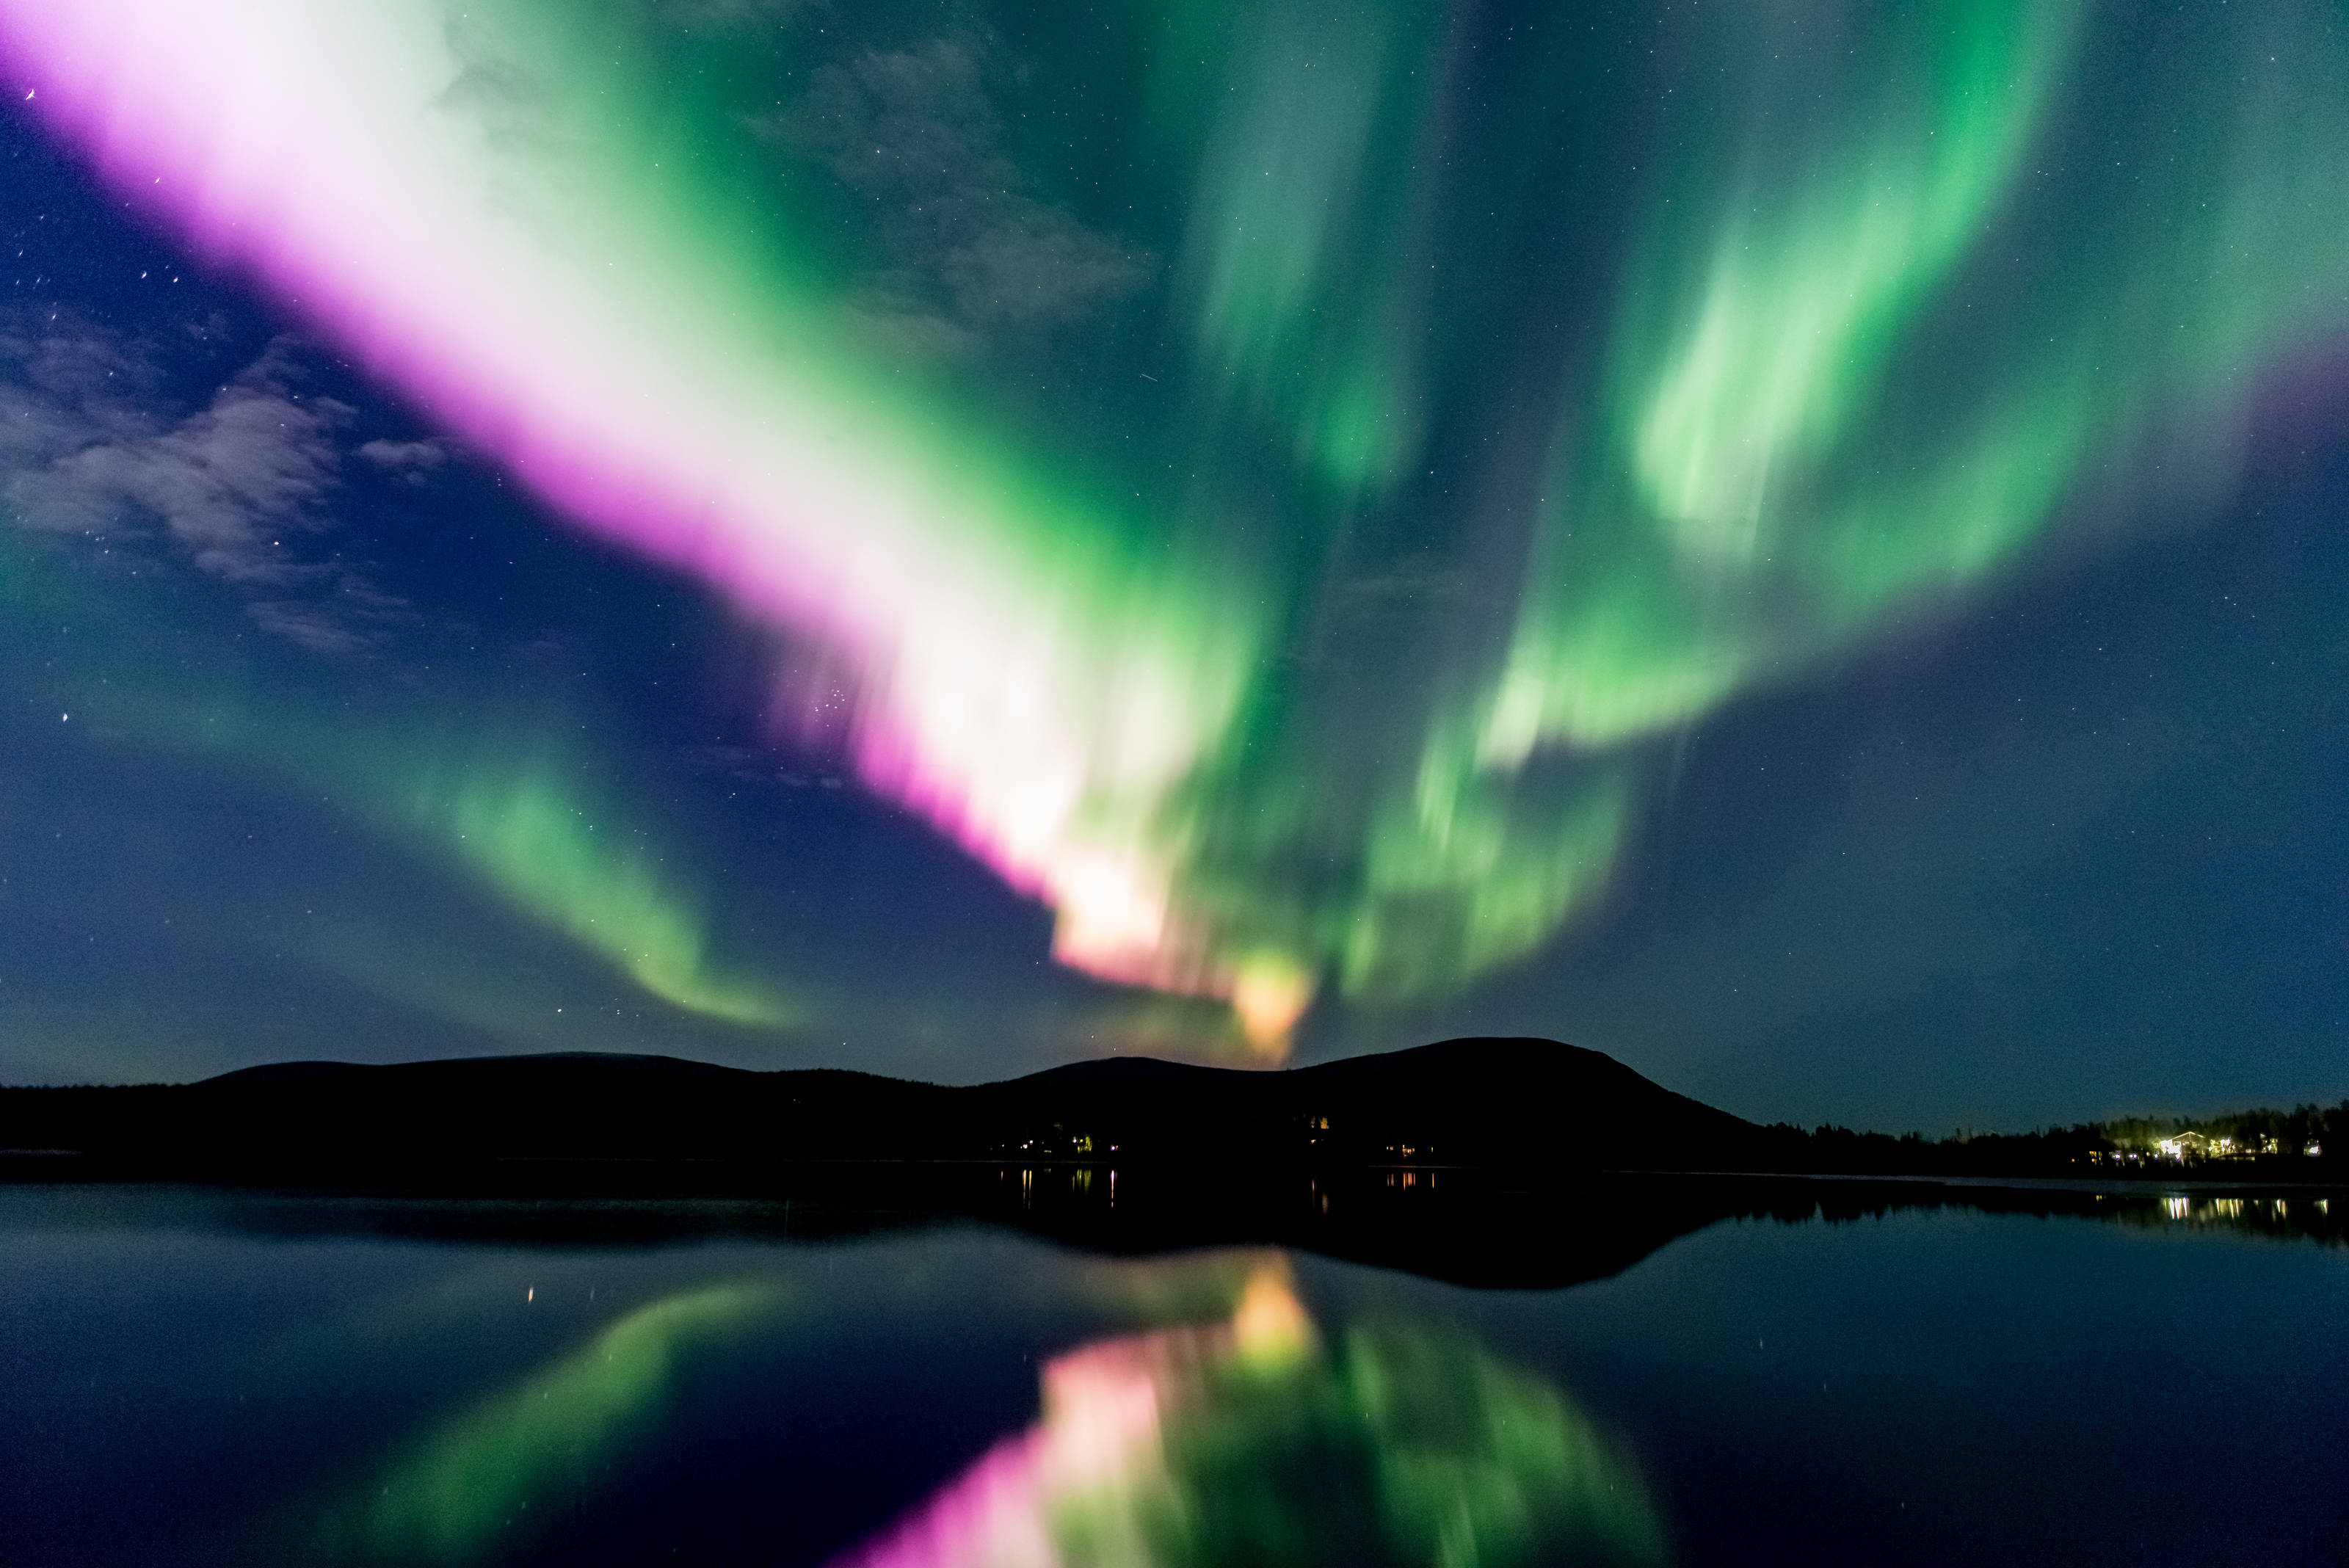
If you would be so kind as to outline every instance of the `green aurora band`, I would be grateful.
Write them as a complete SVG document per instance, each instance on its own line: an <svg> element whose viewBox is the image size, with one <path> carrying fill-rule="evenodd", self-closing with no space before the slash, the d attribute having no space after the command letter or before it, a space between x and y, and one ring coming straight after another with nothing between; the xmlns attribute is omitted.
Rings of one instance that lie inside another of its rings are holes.
<svg viewBox="0 0 2349 1568"><path fill-rule="evenodd" d="M2140 518L2189 514L2225 476L2263 379L2291 357L2327 352L2349 320L2349 49L2331 12L2251 6L2145 17L2070 3L1776 1L1713 12L1176 0L1073 19L1054 6L823 8L370 0L333 19L260 0L195 27L150 0L58 8L0 0L0 36L64 133L212 252L246 264L590 527L701 576L749 612L815 641L857 695L856 764L1058 910L1060 956L1111 978L1226 998L1270 1053L1318 994L1375 1006L1443 996L1535 951L1599 905L1680 733L1745 695L1816 677L1916 618L1947 615L2054 545ZM755 1021L782 1004L705 971L701 939L649 859L574 828L579 810L495 763L481 774L428 769L390 803L505 895L681 1005Z"/></svg>
<svg viewBox="0 0 2349 1568"><path fill-rule="evenodd" d="M783 999L758 983L724 974L712 962L709 922L642 834L610 826L626 817L596 813L568 781L566 770L538 764L505 771L475 759L439 775L421 772L408 796L408 821L531 916L603 958L647 992L685 1010L730 1023L771 1026L787 1023L794 1011Z"/></svg>
<svg viewBox="0 0 2349 1568"><path fill-rule="evenodd" d="M106 744L171 753L289 800L323 806L356 827L461 871L528 921L573 941L647 994L684 1012L731 1024L774 1028L801 1019L807 1010L773 980L740 972L716 955L716 929L688 854L656 830L659 815L629 789L603 783L595 754L619 749L579 744L585 723L549 699L493 698L474 683L442 676L405 698L355 704L329 672L315 684L279 680L240 642L235 621L159 587L116 584L102 596L52 555L0 541L0 609L6 611L0 691L45 709L66 708ZM41 636L63 621L81 634L61 647Z"/></svg>

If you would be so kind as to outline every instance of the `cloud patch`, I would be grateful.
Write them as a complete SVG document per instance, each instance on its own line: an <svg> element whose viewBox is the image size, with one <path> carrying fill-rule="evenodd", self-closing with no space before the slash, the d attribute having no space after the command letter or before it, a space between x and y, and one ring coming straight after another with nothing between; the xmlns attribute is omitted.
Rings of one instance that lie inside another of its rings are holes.
<svg viewBox="0 0 2349 1568"><path fill-rule="evenodd" d="M17 525L53 535L81 535L108 552L159 549L240 592L256 625L315 653L361 651L403 607L336 557L329 504L341 484L341 436L356 414L347 404L303 391L296 345L281 337L191 410L158 391L168 379L163 355L144 345L73 323L44 322L36 331L20 321L0 323L0 494ZM432 464L416 450L431 442L369 442L392 449L377 465L406 473Z"/></svg>
<svg viewBox="0 0 2349 1568"><path fill-rule="evenodd" d="M984 338L1040 332L1074 324L1147 284L1153 269L1149 256L1087 226L1068 207L1044 198L1005 149L1004 127L988 88L993 50L983 36L938 37L911 49L872 52L821 69L796 110L760 124L770 139L824 162L850 189L873 201L892 265L868 281L864 307L882 334L912 349L976 348Z"/></svg>
<svg viewBox="0 0 2349 1568"><path fill-rule="evenodd" d="M398 441L378 439L367 441L357 448L358 457L402 483L420 486L450 460L446 443L433 440Z"/></svg>
<svg viewBox="0 0 2349 1568"><path fill-rule="evenodd" d="M802 0L641 0L642 13L657 25L690 31L697 29L722 33L783 26L801 7Z"/></svg>

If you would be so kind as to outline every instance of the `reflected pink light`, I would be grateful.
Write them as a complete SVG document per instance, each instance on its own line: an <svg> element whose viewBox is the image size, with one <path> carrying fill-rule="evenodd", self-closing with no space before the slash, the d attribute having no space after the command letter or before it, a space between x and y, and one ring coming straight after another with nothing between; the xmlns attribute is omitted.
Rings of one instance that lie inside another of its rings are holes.
<svg viewBox="0 0 2349 1568"><path fill-rule="evenodd" d="M837 1562L837 1568L1054 1568L1061 1562L1049 1525L1054 1501L1081 1490L1121 1487L1154 1469L1159 1449L1159 1386L1172 1337L1154 1337L1089 1346L1050 1362L1045 1370L1046 1416L1040 1427L1001 1442L914 1515L864 1548Z"/></svg>
<svg viewBox="0 0 2349 1568"><path fill-rule="evenodd" d="M1044 1416L1038 1427L1000 1442L916 1513L854 1552L836 1560L832 1568L1060 1568L1062 1560L1051 1531L1056 1511L1074 1505L1090 1508L1096 1524L1133 1517L1137 1497L1164 1481L1162 1421L1199 1381L1202 1366L1235 1355L1286 1358L1310 1344L1312 1326L1278 1265L1253 1275L1232 1318L1224 1323L1097 1343L1056 1358L1043 1370Z"/></svg>
<svg viewBox="0 0 2349 1568"><path fill-rule="evenodd" d="M840 1561L841 1568L943 1568L986 1564L992 1568L1056 1568L1060 1556L1051 1541L1039 1499L1038 1475L1044 1434L1038 1430L1001 1442L916 1515L858 1553Z"/></svg>

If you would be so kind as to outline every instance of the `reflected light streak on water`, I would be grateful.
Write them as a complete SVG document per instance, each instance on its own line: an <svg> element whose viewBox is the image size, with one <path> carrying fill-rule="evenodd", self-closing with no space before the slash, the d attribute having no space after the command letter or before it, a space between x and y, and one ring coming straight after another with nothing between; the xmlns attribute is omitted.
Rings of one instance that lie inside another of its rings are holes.
<svg viewBox="0 0 2349 1568"><path fill-rule="evenodd" d="M1327 1348L1279 1265L1254 1273L1228 1320L1088 1345L1049 1362L1043 1373L1043 1419L1000 1443L916 1513L834 1568L1061 1568L1083 1563L1205 1564L1228 1562L1506 1563L1531 1559L1633 1563L1664 1560L1663 1532L1631 1466L1548 1386L1493 1362L1465 1343L1358 1331Z"/></svg>

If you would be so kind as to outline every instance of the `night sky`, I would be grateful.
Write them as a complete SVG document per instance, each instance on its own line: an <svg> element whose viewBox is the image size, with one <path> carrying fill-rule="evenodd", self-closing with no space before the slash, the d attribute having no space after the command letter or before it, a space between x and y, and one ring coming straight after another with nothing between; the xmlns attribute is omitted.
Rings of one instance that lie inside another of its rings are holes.
<svg viewBox="0 0 2349 1568"><path fill-rule="evenodd" d="M2349 36L2332 8L1993 3L1504 5L1201 0L1105 7L760 0L0 0L0 1082L182 1080L264 1061L601 1048L976 1082L1113 1050L1237 1063L1316 1060L1473 1032L1561 1037L1744 1116L1945 1131L2349 1094Z"/></svg>

